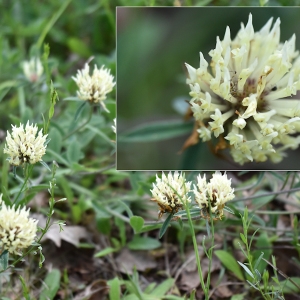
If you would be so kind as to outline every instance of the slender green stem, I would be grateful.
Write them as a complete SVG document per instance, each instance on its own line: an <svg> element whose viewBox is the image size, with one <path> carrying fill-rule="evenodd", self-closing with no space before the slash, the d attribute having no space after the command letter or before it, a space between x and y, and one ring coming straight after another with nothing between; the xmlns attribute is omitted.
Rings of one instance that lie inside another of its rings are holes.
<svg viewBox="0 0 300 300"><path fill-rule="evenodd" d="M111 31L114 32L115 32L115 18L114 13L111 8L110 5L110 1L106 0L101 2L103 3L102 4L104 8L108 19L113 30Z"/></svg>
<svg viewBox="0 0 300 300"><path fill-rule="evenodd" d="M81 129L90 122L91 119L93 114L93 110L91 106L90 111L88 118L83 124L72 131L66 135L63 139L64 140L65 140L75 133Z"/></svg>
<svg viewBox="0 0 300 300"><path fill-rule="evenodd" d="M56 22L72 0L66 0L64 1L63 1L61 6L58 10L58 11L53 14L51 18L43 29L38 40L36 44L37 48L40 48L46 36Z"/></svg>
<svg viewBox="0 0 300 300"><path fill-rule="evenodd" d="M189 209L188 204L187 204L185 208L187 213L188 221L190 229L192 234L192 238L197 265L198 272L201 285L202 288L204 292L206 300L209 299L208 296L208 291L206 287L205 286L202 270L201 265L197 242L195 232L193 225L192 220Z"/></svg>
<svg viewBox="0 0 300 300"><path fill-rule="evenodd" d="M208 201L209 205L210 220L211 232L211 245L208 251L209 266L208 267L207 284L206 282L207 290L209 290L210 282L211 269L212 263L212 259L214 244L214 222L211 209L211 203L212 202Z"/></svg>
<svg viewBox="0 0 300 300"><path fill-rule="evenodd" d="M242 216L243 224L243 225L245 240L246 252L247 256L248 264L252 274L254 275L254 279L255 281L257 280L257 276L253 266L253 256L251 255L250 246L248 240L248 230L250 226L251 222L251 219L249 220L245 218L245 213L243 218ZM264 293L259 283L255 282L254 285L256 285L258 289L263 297L263 298L267 300L271 297L265 294ZM248 217L248 214L247 215Z"/></svg>
<svg viewBox="0 0 300 300"><path fill-rule="evenodd" d="M14 201L14 203L18 203L17 202L27 183L31 175L33 167L34 166L26 163L24 169L24 181L21 188L20 189Z"/></svg>
<svg viewBox="0 0 300 300"><path fill-rule="evenodd" d="M271 192L260 194L249 196L241 198L234 199L230 201L231 203L236 202L244 201L247 200L254 199L266 196L277 195L287 193L291 193L296 192L300 190L299 186L298 188L294 188L286 190L277 191L275 192ZM300 205L296 206L299 207L299 206Z"/></svg>

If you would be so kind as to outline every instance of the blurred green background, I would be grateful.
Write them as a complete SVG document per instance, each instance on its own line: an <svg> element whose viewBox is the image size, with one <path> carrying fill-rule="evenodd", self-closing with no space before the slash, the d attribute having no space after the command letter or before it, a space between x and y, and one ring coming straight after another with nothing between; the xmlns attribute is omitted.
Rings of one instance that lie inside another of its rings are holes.
<svg viewBox="0 0 300 300"><path fill-rule="evenodd" d="M185 84L186 72L183 63L187 62L194 67L199 67L199 51L203 52L206 59L210 63L209 51L214 48L217 36L223 39L226 27L230 25L231 39L236 36L242 22L246 25L250 11L253 16L253 24L255 31L259 31L269 18L274 17L273 24L279 16L281 20L281 42L287 41L295 32L296 36L296 48L300 49L299 39L300 35L299 19L300 9L295 7L286 8L280 7L190 7L141 8L117 7L117 170L166 170L185 169L218 170L257 169L299 169L300 165L294 164L300 154L300 150L288 152L288 156L279 164L265 163L251 163L239 166L214 156L209 149L206 143L200 143L188 149L183 154L178 154L184 142L191 132L193 125L192 121L186 123L182 135L174 138L147 142L137 142L124 138L127 133L133 129L160 121L173 122L183 122L183 113L187 106L184 100L189 100L189 87Z"/></svg>

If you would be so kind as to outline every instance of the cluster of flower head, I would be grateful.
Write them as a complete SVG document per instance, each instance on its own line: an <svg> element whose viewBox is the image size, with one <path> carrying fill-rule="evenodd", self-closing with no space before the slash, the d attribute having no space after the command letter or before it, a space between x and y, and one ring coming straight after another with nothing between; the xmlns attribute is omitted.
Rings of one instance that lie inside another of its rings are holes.
<svg viewBox="0 0 300 300"><path fill-rule="evenodd" d="M164 213L168 212L170 213L174 213L178 212L178 210L182 209L184 204L191 201L190 197L187 196L187 194L190 190L191 182L187 182L182 174L178 172L174 172L174 175L170 172L167 176L163 173L160 179L156 174L156 184L153 183L153 190L151 190L153 196L152 201L156 201L160 208L159 218Z"/></svg>
<svg viewBox="0 0 300 300"><path fill-rule="evenodd" d="M30 246L34 241L36 235L37 229L37 220L29 218L29 208L27 211L24 206L21 210L20 207L16 210L14 206L8 207L2 200L2 193L0 196L0 249L5 250L12 254L22 255L22 250Z"/></svg>
<svg viewBox="0 0 300 300"><path fill-rule="evenodd" d="M89 101L92 103L100 103L104 110L108 112L108 111L103 101L106 99L106 94L111 92L116 83L113 81L114 77L110 73L110 69L105 69L103 65L99 70L95 64L92 76L90 76L89 72L89 66L86 62L84 69L77 71L77 76L72 78L76 83L79 89L77 92L77 94L80 99Z"/></svg>
<svg viewBox="0 0 300 300"><path fill-rule="evenodd" d="M187 182L182 173L176 172L172 175L171 171L167 176L163 173L160 179L156 174L156 183L153 183L153 190L151 190L153 198L150 200L157 202L160 208L159 217L160 217L165 213L175 213L182 209L191 199L188 192L193 192L194 194L195 201L201 209L201 215L205 218L210 218L210 209L216 218L222 218L223 214L223 210L226 202L232 200L234 197L234 190L231 186L231 179L228 179L226 173L222 174L217 170L208 183L206 182L206 178L205 174L202 179L200 173L197 179L197 185L194 185L194 189L192 191L191 188L192 182Z"/></svg>
<svg viewBox="0 0 300 300"><path fill-rule="evenodd" d="M39 58L35 57L28 61L24 61L22 64L24 74L28 81L33 82L33 83L39 80L43 73L43 69L44 70L41 62Z"/></svg>
<svg viewBox="0 0 300 300"><path fill-rule="evenodd" d="M210 214L209 211L209 207L211 207L211 212L215 214L218 218L222 218L223 214L223 210L226 203L234 198L234 190L231 186L231 179L228 179L225 172L223 176L218 170L212 177L208 183L206 180L206 175L204 174L202 179L200 174L198 175L197 180L197 185L194 185L193 191L195 196L195 200L202 209L201 213L204 218L209 218Z"/></svg>
<svg viewBox="0 0 300 300"><path fill-rule="evenodd" d="M42 160L42 156L46 153L46 147L45 143L46 141L47 135L43 135L42 128L38 133L38 129L37 125L30 125L28 120L24 130L24 125L22 124L18 127L12 125L12 132L11 134L7 131L6 143L4 149L4 153L10 155L8 159L10 164L17 166L27 163L34 164Z"/></svg>
<svg viewBox="0 0 300 300"><path fill-rule="evenodd" d="M228 141L234 161L240 164L251 161L261 162L270 159L275 163L281 161L287 148L296 149L300 142L300 136L295 137L293 134L300 131L300 100L286 98L296 94L300 87L300 61L299 52L295 50L295 34L283 44L280 43L280 21L279 17L272 27L272 17L259 32L254 32L251 13L247 25L241 24L241 28L235 38L231 40L229 26L222 41L217 37L216 48L209 52L211 59L209 72L208 63L200 51L200 67L196 69L186 64L189 75L187 81L191 90L190 94L191 98L190 103L192 112L199 126L198 133L203 142L209 141L213 135L217 138L222 135Z"/></svg>

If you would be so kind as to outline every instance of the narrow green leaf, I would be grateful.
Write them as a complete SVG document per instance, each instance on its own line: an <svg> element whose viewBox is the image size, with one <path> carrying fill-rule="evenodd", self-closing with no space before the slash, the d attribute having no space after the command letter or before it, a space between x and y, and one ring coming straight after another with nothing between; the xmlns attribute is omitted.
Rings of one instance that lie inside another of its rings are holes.
<svg viewBox="0 0 300 300"><path fill-rule="evenodd" d="M193 215L199 215L202 209L200 208L191 208L190 210L190 214ZM178 211L178 212L173 215L175 216L185 216L187 215L186 210L182 210Z"/></svg>
<svg viewBox="0 0 300 300"><path fill-rule="evenodd" d="M65 197L72 203L74 198L74 194L69 184L70 182L70 180L67 180L65 176L63 175L59 176L58 177L58 183L62 190Z"/></svg>
<svg viewBox="0 0 300 300"><path fill-rule="evenodd" d="M109 235L111 231L111 218L107 218L100 216L100 218L96 212L96 222L97 228L101 233L105 235Z"/></svg>
<svg viewBox="0 0 300 300"><path fill-rule="evenodd" d="M246 221L248 220L248 211L247 207L245 207L244 214L244 219L243 217L244 221Z"/></svg>
<svg viewBox="0 0 300 300"><path fill-rule="evenodd" d="M7 250L5 250L1 253L0 258L0 266L1 270L6 270L8 265L8 262L9 254Z"/></svg>
<svg viewBox="0 0 300 300"><path fill-rule="evenodd" d="M170 213L164 222L159 232L159 238L161 238L165 233L170 223L173 216L174 215Z"/></svg>
<svg viewBox="0 0 300 300"><path fill-rule="evenodd" d="M26 300L30 300L30 298L28 286L25 282L24 278L20 275L19 278L21 282L23 291L23 296L24 296Z"/></svg>
<svg viewBox="0 0 300 300"><path fill-rule="evenodd" d="M244 300L245 298L245 294L244 293L242 294L238 294L234 295L229 299L232 300Z"/></svg>
<svg viewBox="0 0 300 300"><path fill-rule="evenodd" d="M178 223L179 225L181 230L183 230L183 222L181 218L178 219Z"/></svg>
<svg viewBox="0 0 300 300"><path fill-rule="evenodd" d="M248 257L247 253L246 253L241 244L241 243L238 242L238 247L239 245L240 249L245 257Z"/></svg>
<svg viewBox="0 0 300 300"><path fill-rule="evenodd" d="M48 137L51 138L51 143L47 146L47 150L50 149L51 149L57 153L60 153L60 151L62 147L62 135L60 131L57 128L53 127L49 130L49 134Z"/></svg>
<svg viewBox="0 0 300 300"><path fill-rule="evenodd" d="M224 210L234 215L235 214L233 210L231 208L227 206L226 207L225 205Z"/></svg>
<svg viewBox="0 0 300 300"><path fill-rule="evenodd" d="M87 102L88 101L83 101L83 103L77 108L74 118L74 122L76 122L82 111Z"/></svg>
<svg viewBox="0 0 300 300"><path fill-rule="evenodd" d="M255 246L259 249L264 249L264 259L269 260L271 256L272 252L272 244L269 240L268 236L266 232L262 232L259 236L256 242ZM264 261L260 261L259 265L256 266L260 273L262 273L267 266L267 263L263 260ZM260 250L256 250L254 251L253 252L253 261L258 261L261 256L261 252Z"/></svg>
<svg viewBox="0 0 300 300"><path fill-rule="evenodd" d="M119 279L116 276L114 279L107 281L107 283L110 287L109 294L109 299L112 300L120 300L120 288L121 284Z"/></svg>
<svg viewBox="0 0 300 300"><path fill-rule="evenodd" d="M253 224L255 222L261 226L264 227L266 226L266 224L264 220L256 214L255 214L251 215L251 216Z"/></svg>
<svg viewBox="0 0 300 300"><path fill-rule="evenodd" d="M114 252L117 251L116 249L111 247L108 247L98 252L93 256L95 257L102 257Z"/></svg>
<svg viewBox="0 0 300 300"><path fill-rule="evenodd" d="M144 225L140 232L138 233L142 233L147 232L161 228L161 225L159 224L153 224L151 225Z"/></svg>
<svg viewBox="0 0 300 300"><path fill-rule="evenodd" d="M262 252L258 259L257 258L256 262L254 266L254 269L257 269L258 266L261 261L262 257L263 257L264 253Z"/></svg>
<svg viewBox="0 0 300 300"><path fill-rule="evenodd" d="M113 237L111 238L111 242L115 249L120 249L121 247L121 242L117 239Z"/></svg>
<svg viewBox="0 0 300 300"><path fill-rule="evenodd" d="M54 159L59 163L61 163L67 166L70 166L70 163L64 158L59 154L55 152L51 149L47 149L47 154L49 154L53 157L51 158Z"/></svg>
<svg viewBox="0 0 300 300"><path fill-rule="evenodd" d="M211 233L209 221L206 219L205 221L206 225L207 235L209 237L211 237Z"/></svg>
<svg viewBox="0 0 300 300"><path fill-rule="evenodd" d="M77 163L79 160L80 159L84 157L84 156L80 149L81 149L81 146L79 142L75 140L74 140L68 145L67 150L67 158L70 163Z"/></svg>
<svg viewBox="0 0 300 300"><path fill-rule="evenodd" d="M256 210L270 202L270 201L274 199L275 195L269 195L267 196L262 196L258 198L253 199L252 202L253 206L254 206L253 210ZM253 195L264 195L268 192L267 191L261 190L257 192Z"/></svg>
<svg viewBox="0 0 300 300"><path fill-rule="evenodd" d="M14 81L13 80L9 81L5 81L0 84L0 91L3 89L14 87L17 87L18 85L18 81Z"/></svg>
<svg viewBox="0 0 300 300"><path fill-rule="evenodd" d="M42 252L42 247L40 246L38 246L39 256L39 268L42 268L43 264L45 260L45 258Z"/></svg>
<svg viewBox="0 0 300 300"><path fill-rule="evenodd" d="M298 285L300 286L300 278L298 277L291 277L290 280L288 279L281 281L281 285L283 288L283 292L284 294L297 293L299 294L300 293L300 289L294 284L292 283L294 282ZM292 280L293 282L289 281Z"/></svg>
<svg viewBox="0 0 300 300"><path fill-rule="evenodd" d="M161 244L158 240L153 238L147 237L134 236L134 237L128 244L128 248L132 250L151 250L159 248L161 245Z"/></svg>
<svg viewBox="0 0 300 300"><path fill-rule="evenodd" d="M38 193L34 192L31 191L30 193L26 194L26 196L21 199L23 200L19 201L18 200L18 204L21 206L26 206L30 201L30 200L34 198L34 196ZM47 188L49 187L48 185Z"/></svg>
<svg viewBox="0 0 300 300"><path fill-rule="evenodd" d="M76 101L80 102L83 100L77 97L72 96L74 97L72 97L67 97L62 100L65 101Z"/></svg>
<svg viewBox="0 0 300 300"><path fill-rule="evenodd" d="M122 247L123 246L125 246L126 242L126 230L125 223L121 218L115 217L115 223L118 229L119 229L119 234Z"/></svg>
<svg viewBox="0 0 300 300"><path fill-rule="evenodd" d="M133 214L130 208L125 202L121 201L119 201L120 206L122 206L126 211L129 217L129 218L133 217Z"/></svg>
<svg viewBox="0 0 300 300"><path fill-rule="evenodd" d="M259 269L255 269L254 271L256 274L259 281L260 281L262 276L261 277L261 273L257 270Z"/></svg>
<svg viewBox="0 0 300 300"><path fill-rule="evenodd" d="M72 53L75 53L85 58L87 58L91 56L92 55L90 50L86 43L82 40L76 37L69 37L66 42L68 46Z"/></svg>
<svg viewBox="0 0 300 300"><path fill-rule="evenodd" d="M136 216L132 216L130 219L130 224L133 229L134 229L135 233L141 232L140 231L142 228L144 224L144 219L142 217Z"/></svg>
<svg viewBox="0 0 300 300"><path fill-rule="evenodd" d="M43 162L45 161L40 161L40 165L41 163L45 168L51 172L51 170L47 163Z"/></svg>
<svg viewBox="0 0 300 300"><path fill-rule="evenodd" d="M61 5L57 11L52 12L51 17L47 22L47 23L41 32L38 40L36 43L36 47L39 48L42 46L44 40L48 33L54 25L64 11L67 7L71 1L72 0L66 0L61 3Z"/></svg>
<svg viewBox="0 0 300 300"><path fill-rule="evenodd" d="M152 296L162 297L170 290L173 285L175 280L172 278L168 278L156 287L151 293Z"/></svg>
<svg viewBox="0 0 300 300"><path fill-rule="evenodd" d="M9 169L9 165L8 161L7 161L5 156L3 156L2 164L1 177L1 187L0 187L2 194L3 192L4 196L8 188L8 183Z"/></svg>
<svg viewBox="0 0 300 300"><path fill-rule="evenodd" d="M98 128L95 127L91 125L86 125L86 128L92 131L98 135L104 140L113 146L115 146L115 143L104 133Z"/></svg>
<svg viewBox="0 0 300 300"><path fill-rule="evenodd" d="M275 277L271 277L274 282L279 285L280 283L279 279ZM265 272L263 274L263 279L268 276L269 279L269 275L268 273L269 272L265 270ZM268 275L264 276L266 274L268 274Z"/></svg>
<svg viewBox="0 0 300 300"><path fill-rule="evenodd" d="M255 285L248 280L246 280L250 286L252 286L254 289L259 290Z"/></svg>
<svg viewBox="0 0 300 300"><path fill-rule="evenodd" d="M48 273L44 281L44 283L42 291L40 295L39 300L43 300L54 299L55 295L56 295L60 285L60 281L61 275L60 271L58 269L54 269L49 273Z"/></svg>
<svg viewBox="0 0 300 300"><path fill-rule="evenodd" d="M254 276L248 267L242 263L238 261L236 262L238 262L240 266L242 266L245 271L254 279Z"/></svg>
<svg viewBox="0 0 300 300"><path fill-rule="evenodd" d="M154 288L155 288L156 284L154 281L153 283L151 283L144 289L144 293L148 294L151 293Z"/></svg>
<svg viewBox="0 0 300 300"><path fill-rule="evenodd" d="M188 123L175 120L177 121L165 121L153 123L148 123L141 126L128 132L118 135L117 140L118 138L118 142L147 142L164 140L173 138L175 137L184 135L191 132L193 127L193 123Z"/></svg>
<svg viewBox="0 0 300 300"><path fill-rule="evenodd" d="M221 262L225 267L227 269L234 273L235 276L239 279L243 281L244 279L243 273L242 273L240 268L237 262L233 256L227 251L223 250L216 250L215 253L215 255L219 258Z"/></svg>
<svg viewBox="0 0 300 300"><path fill-rule="evenodd" d="M240 233L240 236L244 244L247 244L247 241L245 235L242 233Z"/></svg>
<svg viewBox="0 0 300 300"><path fill-rule="evenodd" d="M190 295L190 300L196 300L196 297L195 299L196 295L195 297L196 293L196 289L193 289Z"/></svg>
<svg viewBox="0 0 300 300"><path fill-rule="evenodd" d="M172 295L167 295L162 298L165 300L183 300L183 298L178 296ZM189 300L193 300L196 298L191 298L191 296Z"/></svg>

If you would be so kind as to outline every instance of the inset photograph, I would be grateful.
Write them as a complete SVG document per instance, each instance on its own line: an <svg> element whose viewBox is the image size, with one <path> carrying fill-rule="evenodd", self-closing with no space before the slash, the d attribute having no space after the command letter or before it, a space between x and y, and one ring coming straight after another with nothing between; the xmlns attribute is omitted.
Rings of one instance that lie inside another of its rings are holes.
<svg viewBox="0 0 300 300"><path fill-rule="evenodd" d="M300 168L299 151L300 135L300 62L299 53L300 45L299 8L221 7L178 8L164 7L148 8L117 7L117 170L124 170L242 170L246 169L275 170L296 170Z"/></svg>

